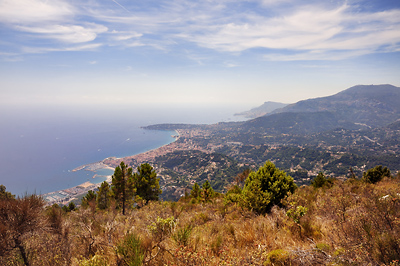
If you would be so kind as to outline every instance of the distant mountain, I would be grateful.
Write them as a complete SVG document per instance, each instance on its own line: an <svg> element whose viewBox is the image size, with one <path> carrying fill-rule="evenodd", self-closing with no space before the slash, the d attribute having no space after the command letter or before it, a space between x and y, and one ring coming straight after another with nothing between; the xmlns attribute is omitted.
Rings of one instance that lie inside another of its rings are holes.
<svg viewBox="0 0 400 266"><path fill-rule="evenodd" d="M262 105L258 107L252 109L248 111L240 112L242 113L236 113L235 116L243 116L247 118L255 118L263 116L277 109L282 108L288 105L288 104L276 102L267 101L269 102L266 102Z"/></svg>
<svg viewBox="0 0 400 266"><path fill-rule="evenodd" d="M319 98L304 100L273 111L270 115L279 113L294 112L316 112L327 111L335 114L337 119L350 122L364 124L373 127L385 126L395 121L400 118L400 87L396 87L392 85L358 85L331 96Z"/></svg>
<svg viewBox="0 0 400 266"><path fill-rule="evenodd" d="M339 128L349 130L370 129L388 126L390 123L392 128L398 127L400 123L394 123L400 119L400 87L396 87L391 85L358 85L331 96L300 101L275 110L266 115L243 122L220 123L213 125L157 125L146 128L151 129L190 129L202 127L204 129L211 129L221 133L221 139L224 140L222 136L228 132L237 138L240 134L240 141L254 141L256 134L264 134L278 136L285 134L298 135L308 135L333 130ZM258 138L258 142L263 141Z"/></svg>
<svg viewBox="0 0 400 266"><path fill-rule="evenodd" d="M245 131L254 132L261 131L270 134L286 134L303 135L326 131L341 127L349 129L361 129L363 126L339 119L334 113L326 111L320 112L292 112L280 113L256 118L245 122L239 127Z"/></svg>

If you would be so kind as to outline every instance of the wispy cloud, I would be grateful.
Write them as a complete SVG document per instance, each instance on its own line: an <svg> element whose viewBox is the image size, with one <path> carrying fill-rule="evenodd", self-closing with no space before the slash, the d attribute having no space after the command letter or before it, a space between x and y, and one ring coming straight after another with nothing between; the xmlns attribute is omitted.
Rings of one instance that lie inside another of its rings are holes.
<svg viewBox="0 0 400 266"><path fill-rule="evenodd" d="M11 62L18 62L23 61L23 57L19 55L21 54L15 53L10 53L0 52L0 57L2 61Z"/></svg>
<svg viewBox="0 0 400 266"><path fill-rule="evenodd" d="M76 11L74 7L67 2L62 0L54 0L50 1L42 0L0 0L0 22L12 23L21 24L34 23L54 21L58 21L65 18L73 16Z"/></svg>
<svg viewBox="0 0 400 266"><path fill-rule="evenodd" d="M96 40L107 46L119 46L132 49L141 46L147 46L167 52L174 52L189 43L193 51L198 47L205 48L220 53L239 54L247 50L256 49L266 60L338 60L370 53L399 51L400 42L400 9L395 9L380 11L362 11L356 6L351 5L351 1L336 1L330 2L310 1L293 1L251 0L247 1L225 0L194 1L190 0L158 1L157 4L144 2L133 4L114 0L95 3L89 2L55 0L51 1L39 0L0 0L0 22L32 38L45 38L60 42L53 50L71 49L70 44L77 43L85 44ZM51 51L51 48L35 48L33 50Z"/></svg>
<svg viewBox="0 0 400 266"><path fill-rule="evenodd" d="M36 54L52 52L63 52L84 51L94 51L98 49L98 48L102 46L102 44L98 43L94 43L92 44L76 45L65 47L56 47L58 48L50 47L23 47L22 49L23 53L27 53Z"/></svg>
<svg viewBox="0 0 400 266"><path fill-rule="evenodd" d="M45 38L54 39L62 42L69 43L81 43L88 42L92 41L96 39L97 34L102 33L107 31L107 27L100 25L89 23L84 26L76 25L48 25L32 27L28 26L17 26L16 28L21 31L29 33L35 33L40 38Z"/></svg>
<svg viewBox="0 0 400 266"><path fill-rule="evenodd" d="M123 9L128 12L130 12L130 11L118 2L115 0L110 0L119 6Z"/></svg>
<svg viewBox="0 0 400 266"><path fill-rule="evenodd" d="M256 15L249 21L245 23L231 23L220 25L213 31L208 31L203 34L192 35L183 35L181 37L190 38L201 46L221 51L238 52L254 48L281 49L287 49L295 51L315 51L313 58L317 58L319 53L325 57L321 51L352 50L364 51L360 54L378 51L382 46L395 43L394 50L400 42L400 10L395 10L377 13L361 14L352 13L350 6L344 5L338 8L330 10L310 7L300 8L292 13L282 17L278 16L267 18Z"/></svg>

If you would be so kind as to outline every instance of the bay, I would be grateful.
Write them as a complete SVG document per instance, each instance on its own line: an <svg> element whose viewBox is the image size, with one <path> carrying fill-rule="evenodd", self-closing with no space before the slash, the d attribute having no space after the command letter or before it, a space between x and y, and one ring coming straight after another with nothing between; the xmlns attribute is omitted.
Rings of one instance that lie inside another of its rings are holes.
<svg viewBox="0 0 400 266"><path fill-rule="evenodd" d="M231 115L237 111L236 107L184 106L154 106L150 108L145 106L44 106L25 107L4 106L0 107L0 122L1 126L0 137L0 183L6 186L7 190L17 195L36 193L41 194L76 186L85 182L99 183L106 179L106 175L111 175L113 171L106 169L100 170L95 173L88 171L71 171L79 166L100 161L108 157L123 157L140 153L171 143L175 132L144 130L142 126L160 123L182 123L207 124L238 119Z"/></svg>

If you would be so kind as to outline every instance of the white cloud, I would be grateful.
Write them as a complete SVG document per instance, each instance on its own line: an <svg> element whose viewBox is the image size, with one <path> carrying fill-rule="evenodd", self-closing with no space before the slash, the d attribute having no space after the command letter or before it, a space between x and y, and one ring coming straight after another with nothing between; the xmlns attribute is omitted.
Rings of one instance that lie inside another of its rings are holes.
<svg viewBox="0 0 400 266"><path fill-rule="evenodd" d="M227 62L224 62L224 65L229 68L232 68L240 66L240 65L234 62L229 62L231 61Z"/></svg>
<svg viewBox="0 0 400 266"><path fill-rule="evenodd" d="M219 51L238 52L254 48L283 49L295 51L315 51L315 53L302 53L298 55L284 55L280 57L276 54L270 56L276 59L288 60L292 58L302 58L307 54L312 55L311 58L317 58L322 55L321 59L330 57L325 54L329 51L343 50L340 57L351 56L355 54L364 54L378 51L382 46L391 45L394 52L397 48L400 41L400 10L396 10L374 13L354 13L349 6L345 4L337 8L331 9L319 7L304 6L297 9L293 13L269 18L258 15L252 15L245 23L233 22L219 25L213 28L204 30L201 35L188 32L179 36L194 42L201 46ZM354 50L359 52L345 52L349 50ZM317 52L323 50L324 52Z"/></svg>
<svg viewBox="0 0 400 266"><path fill-rule="evenodd" d="M91 23L85 26L75 25L48 25L40 27L17 26L17 30L33 33L39 34L39 37L46 38L55 39L62 42L71 43L77 43L88 42L92 41L96 38L97 34L102 33L107 31L107 27L102 26Z"/></svg>
<svg viewBox="0 0 400 266"><path fill-rule="evenodd" d="M372 52L371 50L361 50L339 51L334 51L314 50L315 51L300 52L292 54L283 54L274 53L266 54L262 57L266 60L271 61L300 61L319 60L323 60L334 61L346 59L363 55L368 54Z"/></svg>
<svg viewBox="0 0 400 266"><path fill-rule="evenodd" d="M230 0L218 0L198 1L186 0L160 1L157 6L144 2L133 7L128 1L83 2L79 1L45 0L0 0L0 22L7 23L14 29L27 33L30 38L46 38L57 41L67 46L55 49L68 49L69 44L90 42L102 37L101 42L109 46L137 47L146 45L167 52L175 52L175 47L182 47L191 42L191 49L197 53L195 46L204 47L219 52L235 54L254 48L263 48L273 52L265 58L288 60L292 58L303 58L307 55L315 59L336 58L341 50L339 58L368 53L398 51L400 40L400 8L378 12L363 12L351 5L351 1L332 1L328 2L312 1L305 1L284 0L280 1L268 0L250 0L246 1ZM108 29L114 29L107 35Z"/></svg>
<svg viewBox="0 0 400 266"><path fill-rule="evenodd" d="M67 52L80 51L94 51L98 48L102 46L104 44L97 43L93 43L93 44L73 45L74 46L62 47L55 48L53 47L25 47L22 49L23 53L31 53L35 54L52 52L56 52L63 51L61 52L69 51Z"/></svg>
<svg viewBox="0 0 400 266"><path fill-rule="evenodd" d="M260 0L260 1L262 5L267 7L276 6L286 3L289 3L293 1L294 0Z"/></svg>
<svg viewBox="0 0 400 266"><path fill-rule="evenodd" d="M64 1L56 0L47 1L45 0L0 0L0 22L25 24L26 23L36 23L40 21L57 21L63 18L73 15L74 11L74 7Z"/></svg>
<svg viewBox="0 0 400 266"><path fill-rule="evenodd" d="M135 42L130 42L126 44L126 47L136 47L145 46L145 44L138 41L133 41Z"/></svg>
<svg viewBox="0 0 400 266"><path fill-rule="evenodd" d="M133 33L129 34L124 34L116 36L113 38L117 41L123 41L135 38L138 38L144 35L142 34L136 33Z"/></svg>

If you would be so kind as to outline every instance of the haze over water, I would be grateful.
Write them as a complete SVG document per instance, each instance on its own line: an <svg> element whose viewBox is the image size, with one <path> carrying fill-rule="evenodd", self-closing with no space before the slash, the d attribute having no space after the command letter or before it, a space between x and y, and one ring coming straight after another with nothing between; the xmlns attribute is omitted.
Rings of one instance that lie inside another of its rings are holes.
<svg viewBox="0 0 400 266"><path fill-rule="evenodd" d="M116 107L110 108L94 107L63 107L9 108L0 110L0 122L3 129L0 133L0 184L4 184L8 190L17 195L22 195L26 193L36 193L41 194L76 186L87 181L96 182L101 182L106 179L105 175L111 175L113 170L104 170L96 174L100 175L93 179L94 172L84 171L70 172L75 168L82 165L96 162L108 157L122 157L136 154L168 144L174 140L171 135L176 132L170 132L143 130L141 126L159 123L213 123L238 119L233 117L234 112L243 110L243 108L209 107L149 107Z"/></svg>

